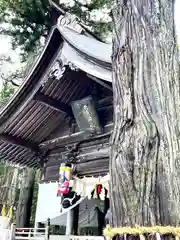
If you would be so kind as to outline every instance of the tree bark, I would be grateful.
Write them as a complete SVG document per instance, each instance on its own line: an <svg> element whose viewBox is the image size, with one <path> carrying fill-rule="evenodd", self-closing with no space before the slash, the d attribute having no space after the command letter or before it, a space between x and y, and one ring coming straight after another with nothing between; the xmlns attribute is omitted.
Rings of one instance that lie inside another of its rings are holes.
<svg viewBox="0 0 180 240"><path fill-rule="evenodd" d="M112 60L113 70L114 116L114 129L111 141L112 146L110 163L111 189L110 195L111 199L112 223L113 226L129 226L142 225L146 226L159 225L178 225L180 222L180 165L179 126L180 122L179 65L178 54L174 26L174 0L116 0L116 5L113 11L114 27L113 52Z"/></svg>
<svg viewBox="0 0 180 240"><path fill-rule="evenodd" d="M32 205L33 189L35 177L35 173L34 169L30 168L24 169L25 173L23 180L23 185L21 188L20 192L19 201L16 213L16 227L19 228L29 227L30 222L31 210Z"/></svg>

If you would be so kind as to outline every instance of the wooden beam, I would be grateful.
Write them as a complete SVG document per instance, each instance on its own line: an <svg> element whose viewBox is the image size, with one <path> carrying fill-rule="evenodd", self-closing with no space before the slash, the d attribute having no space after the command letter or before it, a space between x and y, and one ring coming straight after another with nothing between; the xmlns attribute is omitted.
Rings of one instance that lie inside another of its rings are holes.
<svg viewBox="0 0 180 240"><path fill-rule="evenodd" d="M90 152L85 152L85 151L84 149L84 153L82 153L77 156L77 160L79 160L78 163L85 163L91 161L99 161L97 160L102 159L108 157L110 154L110 148L111 147L107 146L96 150L95 149Z"/></svg>
<svg viewBox="0 0 180 240"><path fill-rule="evenodd" d="M75 166L75 174L77 174L79 176L85 176L89 175L90 176L99 175L103 175L103 173L108 173L109 167L109 158L108 156L105 158L99 159L86 162L77 162L77 164ZM59 175L58 169L60 164L62 161L58 160L60 161L57 164L57 165L50 167L46 167L45 170L44 180L47 181L58 181Z"/></svg>
<svg viewBox="0 0 180 240"><path fill-rule="evenodd" d="M40 144L40 148L44 149L48 148L46 149L52 149L58 146L58 147L67 145L71 144L88 139L92 138L92 133L82 131L80 132L74 133L70 135L66 135L61 137L58 137L54 139L48 140Z"/></svg>
<svg viewBox="0 0 180 240"><path fill-rule="evenodd" d="M102 86L106 88L110 91L112 92L113 91L112 86L112 84L105 83L107 82L100 79L89 74L86 75L91 78L91 79L95 81Z"/></svg>
<svg viewBox="0 0 180 240"><path fill-rule="evenodd" d="M76 174L81 175L92 175L98 173L103 173L108 172L109 162L110 147L107 142L105 145L99 144L94 145L93 147L89 149L89 147L83 148L80 146L78 150L79 152L76 157L76 162L75 167L74 169ZM59 152L57 156L51 155L51 152L50 154L47 158L46 164L44 167L45 176L45 180L58 180L59 175L58 169L60 165L64 161L62 157L63 152Z"/></svg>
<svg viewBox="0 0 180 240"><path fill-rule="evenodd" d="M95 162L99 160L104 158L109 157L110 151L110 147L108 142L104 143L106 144L96 144L89 149L88 147L84 148L83 149L80 145L77 152L76 153L76 163L84 163L89 161L93 161ZM50 152L48 157L46 159L46 163L45 168L57 166L64 161L63 156L63 155L67 153L67 151L63 150L65 151L61 151L55 154ZM79 154L78 152L79 150Z"/></svg>
<svg viewBox="0 0 180 240"><path fill-rule="evenodd" d="M109 132L105 131L105 133L101 134L99 134L95 135L90 132L87 132L83 131L79 132L69 135L67 135L50 140L48 140L44 142L39 145L41 149L53 149L57 147L65 146L70 145L76 143L90 141L105 137L106 136L110 136L112 132L108 127Z"/></svg>
<svg viewBox="0 0 180 240"><path fill-rule="evenodd" d="M96 106L97 110L102 110L100 109L110 106L114 107L113 106L113 97L111 96L109 97L107 97L103 99L99 100Z"/></svg>
<svg viewBox="0 0 180 240"><path fill-rule="evenodd" d="M33 99L57 111L62 113L66 113L68 116L73 117L73 115L72 110L70 106L64 103L59 100L56 100L40 92L37 92L34 97Z"/></svg>
<svg viewBox="0 0 180 240"><path fill-rule="evenodd" d="M98 174L100 175L104 173L108 173L109 171L109 158L107 157L108 158L100 159L99 160L94 162L92 161L91 161L84 163L78 163L76 166L76 174L79 176L85 176L90 175L88 176L93 176L97 174L98 176Z"/></svg>
<svg viewBox="0 0 180 240"><path fill-rule="evenodd" d="M30 141L23 139L19 137L14 136L6 134L7 133L1 133L0 136L0 140L1 140L8 143L13 145L22 147L30 150L36 153L36 154L40 153L40 150L38 146L34 143Z"/></svg>

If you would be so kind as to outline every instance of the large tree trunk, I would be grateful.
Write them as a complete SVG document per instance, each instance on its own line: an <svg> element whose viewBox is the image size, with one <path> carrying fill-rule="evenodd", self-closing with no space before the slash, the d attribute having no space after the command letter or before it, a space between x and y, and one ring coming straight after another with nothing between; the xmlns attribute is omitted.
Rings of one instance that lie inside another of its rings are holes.
<svg viewBox="0 0 180 240"><path fill-rule="evenodd" d="M115 125L112 137L112 151L110 163L111 185L111 208L113 219L113 226L132 226L139 225L149 226L158 224L161 225L176 225L180 223L180 165L179 126L180 122L179 69L178 55L174 30L174 0L116 0L116 7L113 13L114 23L113 55L112 59L113 69L114 111L115 112L114 121Z"/></svg>
<svg viewBox="0 0 180 240"><path fill-rule="evenodd" d="M35 173L34 169L30 168L28 168L24 170L25 172L23 181L23 185L21 188L20 192L19 201L16 213L16 227L19 228L29 227L30 223L31 209L32 205L33 191L35 177Z"/></svg>

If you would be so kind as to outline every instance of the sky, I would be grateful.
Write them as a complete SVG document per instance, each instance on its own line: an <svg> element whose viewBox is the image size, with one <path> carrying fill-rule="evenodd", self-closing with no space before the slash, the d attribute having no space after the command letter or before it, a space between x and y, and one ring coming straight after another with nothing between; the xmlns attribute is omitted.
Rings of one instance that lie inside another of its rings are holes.
<svg viewBox="0 0 180 240"><path fill-rule="evenodd" d="M11 38L8 36L0 36L0 54L4 54L11 55L11 56L14 61L17 61L19 59L18 54L17 52L12 50L11 47Z"/></svg>
<svg viewBox="0 0 180 240"><path fill-rule="evenodd" d="M14 63L13 65L7 64L2 66L0 70L2 73L2 70L4 74L8 73L12 69L17 69L20 65L19 52L17 49L16 51L12 50L11 45L11 38L8 36L0 36L0 55L3 54L10 56ZM180 43L180 0L176 0L175 7L175 21L177 34L179 45ZM0 80L0 87L0 89L2 85Z"/></svg>
<svg viewBox="0 0 180 240"><path fill-rule="evenodd" d="M5 75L14 70L18 69L20 65L20 61L19 52L18 50L12 50L11 43L11 37L7 36L0 36L0 55L3 55L10 56L12 61L15 63L11 64L5 63L0 67L0 73ZM0 77L0 90L2 86L2 81Z"/></svg>

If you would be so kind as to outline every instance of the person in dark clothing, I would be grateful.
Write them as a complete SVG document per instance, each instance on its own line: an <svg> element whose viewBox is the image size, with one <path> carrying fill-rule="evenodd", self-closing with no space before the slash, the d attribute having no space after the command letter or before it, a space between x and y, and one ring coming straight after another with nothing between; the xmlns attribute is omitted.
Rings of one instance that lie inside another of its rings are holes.
<svg viewBox="0 0 180 240"><path fill-rule="evenodd" d="M103 235L103 231L105 220L105 213L103 213L96 205L95 210L97 212L98 220L98 232L100 236Z"/></svg>
<svg viewBox="0 0 180 240"><path fill-rule="evenodd" d="M109 208L105 216L105 225L111 225L112 221L112 214L110 208Z"/></svg>

